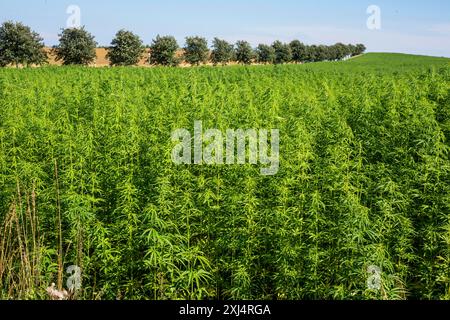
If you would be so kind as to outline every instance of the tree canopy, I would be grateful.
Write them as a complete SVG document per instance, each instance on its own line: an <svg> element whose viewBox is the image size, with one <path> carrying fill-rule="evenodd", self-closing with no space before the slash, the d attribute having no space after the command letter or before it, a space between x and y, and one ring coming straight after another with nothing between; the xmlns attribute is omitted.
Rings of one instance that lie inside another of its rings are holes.
<svg viewBox="0 0 450 320"><path fill-rule="evenodd" d="M234 45L222 39L214 38L210 52L207 39L199 36L187 37L183 51L183 57L176 55L179 48L177 41L173 36L162 36L158 35L147 48L151 48L148 63L152 65L177 66L183 59L191 65L199 65L211 61L215 66L219 64L225 65L233 61L243 64L249 64L256 62L264 64L302 63L326 61L338 61L363 54L366 50L365 44L349 44L337 43L333 45L307 45L298 40L293 40L288 44L276 40L272 45L260 44L254 50L249 42L243 40L239 41ZM42 38L28 27L19 22L7 21L0 26L0 67L12 65L18 66L23 65L40 65L46 63L48 59ZM55 56L56 61L61 61L65 65L88 65L95 62L97 43L92 35L83 28L64 28L59 36L59 44L51 51ZM105 47L108 51L106 57L109 61L111 66L126 66L138 64L145 51L143 43L139 36L130 31L121 29L117 32L109 47Z"/></svg>
<svg viewBox="0 0 450 320"><path fill-rule="evenodd" d="M272 46L274 48L275 52L275 61L273 61L277 64L281 64L291 62L292 58L292 53L291 49L289 45L281 42L282 41L275 41Z"/></svg>
<svg viewBox="0 0 450 320"><path fill-rule="evenodd" d="M154 38L150 47L151 50L149 62L153 65L172 66L176 66L179 64L180 60L176 55L179 46L176 40L173 36L160 36L158 35L155 40Z"/></svg>
<svg viewBox="0 0 450 320"><path fill-rule="evenodd" d="M112 41L111 46L108 51L107 57L110 61L110 64L114 66L123 66L136 65L141 58L145 50L142 40L138 36L133 33L129 31L123 30L119 30Z"/></svg>
<svg viewBox="0 0 450 320"><path fill-rule="evenodd" d="M95 51L97 44L93 36L83 28L65 28L60 35L59 45L55 49L56 57L57 61L62 61L64 65L88 65L94 62L96 58L96 53Z"/></svg>
<svg viewBox="0 0 450 320"><path fill-rule="evenodd" d="M275 49L272 47L268 45L264 44L259 44L257 48L256 49L256 55L258 63L269 64L274 62L275 58Z"/></svg>
<svg viewBox="0 0 450 320"><path fill-rule="evenodd" d="M236 53L236 60L238 63L245 64L250 64L253 62L254 56L255 58L254 52L249 42L245 41L238 41L236 44L235 55Z"/></svg>
<svg viewBox="0 0 450 320"><path fill-rule="evenodd" d="M0 66L4 67L10 65L14 65L18 67L20 65L41 65L47 62L47 55L44 49L43 39L39 35L39 34L33 31L27 26L19 22L13 22L9 21L3 23L0 27Z"/></svg>
<svg viewBox="0 0 450 320"><path fill-rule="evenodd" d="M226 41L216 38L214 38L213 43L213 49L211 55L211 61L212 61L214 65L220 64L225 65L234 59L234 46Z"/></svg>
<svg viewBox="0 0 450 320"><path fill-rule="evenodd" d="M290 46L291 51L292 55L292 61L298 63L305 62L307 58L307 47L303 43L298 40L294 40L289 44Z"/></svg>
<svg viewBox="0 0 450 320"><path fill-rule="evenodd" d="M206 39L201 37L196 36L194 37L186 37L186 44L184 48L184 58L189 64L194 65L199 65L208 61L209 55L208 43Z"/></svg>

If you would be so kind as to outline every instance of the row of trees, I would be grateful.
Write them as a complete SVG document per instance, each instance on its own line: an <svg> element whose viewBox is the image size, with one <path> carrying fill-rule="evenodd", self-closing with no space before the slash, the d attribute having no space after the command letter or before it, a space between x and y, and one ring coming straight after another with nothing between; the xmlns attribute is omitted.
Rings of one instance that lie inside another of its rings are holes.
<svg viewBox="0 0 450 320"><path fill-rule="evenodd" d="M300 63L324 61L334 61L362 54L366 49L363 44L347 45L340 43L331 46L319 45L306 45L297 40L287 43L276 41L271 45L261 44L255 49L246 41L238 41L235 45L215 37L210 50L206 39L201 37L187 37L182 56L177 54L180 48L174 36L158 36L151 42L148 63L153 65L178 66L183 60L192 65L200 65L210 61L215 65L225 65L233 61L243 64L261 63L266 64ZM48 58L44 46L42 38L28 27L20 23L6 22L0 27L0 66L15 65L40 65L46 63ZM61 61L65 65L89 65L95 61L97 43L92 35L83 28L65 28L60 35L59 45L52 48L57 61ZM122 66L137 65L144 55L145 48L139 36L129 31L119 30L108 49L107 57L112 66Z"/></svg>

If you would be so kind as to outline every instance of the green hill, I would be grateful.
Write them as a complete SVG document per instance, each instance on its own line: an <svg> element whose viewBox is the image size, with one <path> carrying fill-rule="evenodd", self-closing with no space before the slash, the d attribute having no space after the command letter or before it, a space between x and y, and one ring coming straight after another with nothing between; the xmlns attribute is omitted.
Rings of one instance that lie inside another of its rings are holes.
<svg viewBox="0 0 450 320"><path fill-rule="evenodd" d="M318 71L330 71L369 72L382 73L391 72L395 73L425 70L432 68L433 69L450 68L450 59L448 58L425 56L403 54L391 53L369 53L351 59L346 61L332 62L325 62L305 64L304 67L311 70Z"/></svg>
<svg viewBox="0 0 450 320"><path fill-rule="evenodd" d="M450 58L437 57L425 56L402 54L394 53L369 53L364 55L357 57L349 61L352 64L369 64L378 66L405 67L420 67L433 65L434 66L445 66L450 67Z"/></svg>

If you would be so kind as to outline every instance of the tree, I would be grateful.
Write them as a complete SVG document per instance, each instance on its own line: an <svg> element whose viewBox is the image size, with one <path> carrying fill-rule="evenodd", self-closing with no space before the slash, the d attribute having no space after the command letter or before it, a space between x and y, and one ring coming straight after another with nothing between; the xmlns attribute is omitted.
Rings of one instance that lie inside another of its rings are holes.
<svg viewBox="0 0 450 320"><path fill-rule="evenodd" d="M145 50L141 39L136 35L129 31L124 30L120 30L112 41L106 57L110 60L110 64L114 66L123 66L136 65L141 58Z"/></svg>
<svg viewBox="0 0 450 320"><path fill-rule="evenodd" d="M366 50L367 49L365 45L363 44L358 44L357 43L355 52L354 56L363 54Z"/></svg>
<svg viewBox="0 0 450 320"><path fill-rule="evenodd" d="M95 41L93 36L83 28L70 28L64 29L60 35L60 44L55 48L56 58L57 62L62 60L64 65L87 65L95 61L96 57L96 53L95 51L97 44Z"/></svg>
<svg viewBox="0 0 450 320"><path fill-rule="evenodd" d="M47 55L44 50L44 45L40 36L28 27L19 22L16 23L10 21L3 23L0 27L0 66L4 67L13 63L17 67L20 65L41 65L47 62Z"/></svg>
<svg viewBox="0 0 450 320"><path fill-rule="evenodd" d="M228 63L233 59L234 55L234 46L226 41L216 38L213 41L213 49L211 55L211 59L214 65L221 63L222 65L226 65Z"/></svg>
<svg viewBox="0 0 450 320"><path fill-rule="evenodd" d="M290 43L290 46L292 54L292 61L296 62L297 63L301 63L307 61L307 49L305 45L298 40L295 40Z"/></svg>
<svg viewBox="0 0 450 320"><path fill-rule="evenodd" d="M317 55L318 47L315 45L310 45L312 46L308 46L308 56L309 62L317 62Z"/></svg>
<svg viewBox="0 0 450 320"><path fill-rule="evenodd" d="M324 45L319 45L318 47L317 45L316 60L316 61L320 62L323 61L330 60L328 47Z"/></svg>
<svg viewBox="0 0 450 320"><path fill-rule="evenodd" d="M184 48L184 58L189 64L198 66L202 63L206 63L208 59L209 52L207 40L201 37L186 37L186 44Z"/></svg>
<svg viewBox="0 0 450 320"><path fill-rule="evenodd" d="M327 53L328 55L327 60L332 61L336 61L337 59L337 52L336 45L332 45L327 47Z"/></svg>
<svg viewBox="0 0 450 320"><path fill-rule="evenodd" d="M351 57L356 55L356 46L351 44L347 44L349 45L346 45L346 52L345 50L346 54L345 57Z"/></svg>
<svg viewBox="0 0 450 320"><path fill-rule="evenodd" d="M257 48L256 49L256 57L258 62L266 64L269 63L269 64L274 62L275 58L275 49L272 47L268 45L263 44L259 44Z"/></svg>
<svg viewBox="0 0 450 320"><path fill-rule="evenodd" d="M280 64L287 63L292 61L292 53L291 49L289 45L281 42L279 41L275 41L272 46L274 48L275 52L275 62L276 64Z"/></svg>
<svg viewBox="0 0 450 320"><path fill-rule="evenodd" d="M345 58L348 54L348 48L345 44L338 42L340 43L336 43L335 45L337 52L337 56L336 54L337 60L341 60Z"/></svg>
<svg viewBox="0 0 450 320"><path fill-rule="evenodd" d="M180 63L180 59L176 55L179 46L176 40L173 36L162 36L162 37L158 35L155 40L154 38L150 47L151 51L149 62L153 65L176 66Z"/></svg>
<svg viewBox="0 0 450 320"><path fill-rule="evenodd" d="M236 44L235 55L236 53L236 58L237 62L244 64L251 64L254 58L254 52L250 44L246 41L238 41Z"/></svg>

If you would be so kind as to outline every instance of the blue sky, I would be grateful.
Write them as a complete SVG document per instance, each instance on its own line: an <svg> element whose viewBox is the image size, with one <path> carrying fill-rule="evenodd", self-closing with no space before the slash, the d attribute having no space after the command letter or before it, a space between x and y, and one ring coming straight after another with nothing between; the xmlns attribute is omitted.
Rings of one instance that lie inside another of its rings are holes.
<svg viewBox="0 0 450 320"><path fill-rule="evenodd" d="M65 12L70 5L77 5L81 11L81 22L96 38L100 45L108 45L116 32L123 28L131 30L140 35L145 43L149 43L157 34L166 35L174 35L182 46L187 35L202 35L210 40L216 36L233 42L241 39L250 41L254 45L261 43L270 43L277 39L284 41L298 39L309 44L332 44L337 42L352 43L365 43L369 52L400 52L450 57L450 1L446 0L411 1L401 0L312 0L229 0L225 1L203 0L175 0L167 1L145 0L69 0L0 0L0 21L11 20L23 22L41 34L47 45L57 44L59 30L65 26L70 15ZM381 30L368 30L366 22L370 15L366 12L369 5L377 5L381 11Z"/></svg>

